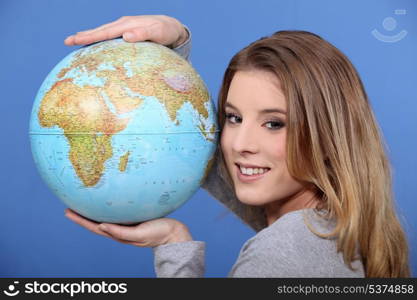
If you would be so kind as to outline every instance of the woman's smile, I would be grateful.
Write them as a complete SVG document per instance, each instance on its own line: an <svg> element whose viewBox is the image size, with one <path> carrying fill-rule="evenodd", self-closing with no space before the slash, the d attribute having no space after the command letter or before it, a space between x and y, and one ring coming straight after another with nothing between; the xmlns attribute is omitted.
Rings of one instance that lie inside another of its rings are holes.
<svg viewBox="0 0 417 300"><path fill-rule="evenodd" d="M267 175L267 173L271 170L270 168L256 167L250 167L246 165L244 166L241 164L235 163L236 169L236 175L239 180L245 183L249 183L260 179Z"/></svg>

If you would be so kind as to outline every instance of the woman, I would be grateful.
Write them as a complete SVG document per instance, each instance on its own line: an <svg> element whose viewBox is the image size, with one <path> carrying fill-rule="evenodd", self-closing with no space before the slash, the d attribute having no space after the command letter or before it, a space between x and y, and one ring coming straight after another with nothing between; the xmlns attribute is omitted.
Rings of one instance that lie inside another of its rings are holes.
<svg viewBox="0 0 417 300"><path fill-rule="evenodd" d="M407 241L395 212L391 187L391 175L381 136L361 81L350 61L335 47L312 33L297 31L282 31L254 42L235 55L226 70L219 96L218 114L221 136L215 163L203 187L259 232L244 245L229 277L409 277ZM186 226L176 220L165 218L149 221L133 227L110 224L96 224L67 209L67 217L94 232L132 245L154 247L156 274L161 277L201 277L204 273L204 242L193 241ZM66 45L80 45L121 36L129 42L151 40L171 47L186 57L190 42L189 33L178 20L165 16L123 17L115 22L67 38Z"/></svg>

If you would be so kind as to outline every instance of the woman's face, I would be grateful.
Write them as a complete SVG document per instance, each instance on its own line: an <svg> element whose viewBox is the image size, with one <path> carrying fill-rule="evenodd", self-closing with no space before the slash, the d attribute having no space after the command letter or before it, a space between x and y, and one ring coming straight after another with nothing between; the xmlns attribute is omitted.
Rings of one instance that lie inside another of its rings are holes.
<svg viewBox="0 0 417 300"><path fill-rule="evenodd" d="M229 89L225 106L226 119L221 138L221 146L226 164L235 186L235 193L240 201L249 205L265 205L282 202L289 199L293 200L294 196L299 194L302 189L302 185L289 175L286 160L286 137L287 133L286 104L285 98L280 88L278 79L273 75L264 71L252 70L250 71L238 71L234 76Z"/></svg>

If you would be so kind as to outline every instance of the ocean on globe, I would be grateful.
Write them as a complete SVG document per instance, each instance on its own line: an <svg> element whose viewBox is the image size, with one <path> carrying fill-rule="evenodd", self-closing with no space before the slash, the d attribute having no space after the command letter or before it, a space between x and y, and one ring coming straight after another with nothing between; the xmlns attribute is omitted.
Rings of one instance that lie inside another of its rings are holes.
<svg viewBox="0 0 417 300"><path fill-rule="evenodd" d="M33 157L40 175L55 195L74 211L94 221L124 224L132 224L165 216L178 208L193 196L206 177L212 164L218 139L218 128L215 108L203 80L188 62L169 48L150 42L128 43L119 38L81 48L71 53L58 63L45 79L38 92L32 109L29 133Z"/></svg>

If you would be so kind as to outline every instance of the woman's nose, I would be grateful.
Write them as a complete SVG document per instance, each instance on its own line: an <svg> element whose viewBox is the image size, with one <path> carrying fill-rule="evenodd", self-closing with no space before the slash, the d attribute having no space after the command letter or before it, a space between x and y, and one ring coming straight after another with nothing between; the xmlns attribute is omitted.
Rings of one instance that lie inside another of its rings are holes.
<svg viewBox="0 0 417 300"><path fill-rule="evenodd" d="M248 152L256 152L258 151L258 147L257 143L259 136L257 137L256 131L255 131L253 127L251 128L248 126L244 126L243 124L237 128L234 132L232 147L234 151L239 153Z"/></svg>

